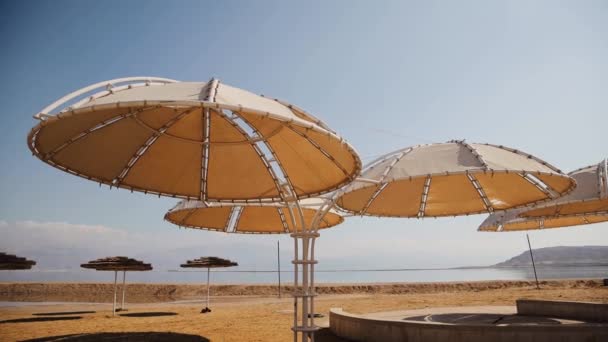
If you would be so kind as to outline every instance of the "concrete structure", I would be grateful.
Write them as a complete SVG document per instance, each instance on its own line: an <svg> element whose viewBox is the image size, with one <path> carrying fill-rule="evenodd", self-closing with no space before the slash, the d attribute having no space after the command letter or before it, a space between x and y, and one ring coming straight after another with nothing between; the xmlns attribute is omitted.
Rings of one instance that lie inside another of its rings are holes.
<svg viewBox="0 0 608 342"><path fill-rule="evenodd" d="M358 315L350 314L335 308L330 310L330 329L337 336L354 341L368 342L375 341L390 342L394 341L421 342L440 342L444 341L457 342L463 341L472 342L482 341L503 342L519 341L524 342L573 342L577 341L596 342L608 340L608 324L588 323L577 321L566 321L554 319L504 314L468 314L448 313L433 315L419 315L429 309L410 311L409 316L390 314ZM461 307L460 312L467 311L467 307Z"/></svg>
<svg viewBox="0 0 608 342"><path fill-rule="evenodd" d="M608 323L608 304L576 302L556 301L531 300L516 300L518 314L522 315L551 317L569 319L574 319L592 322L597 322Z"/></svg>

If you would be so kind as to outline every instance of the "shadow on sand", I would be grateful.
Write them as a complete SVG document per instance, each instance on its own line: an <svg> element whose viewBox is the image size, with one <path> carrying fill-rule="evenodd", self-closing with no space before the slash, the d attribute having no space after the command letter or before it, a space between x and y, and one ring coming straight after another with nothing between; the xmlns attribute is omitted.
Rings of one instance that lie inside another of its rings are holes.
<svg viewBox="0 0 608 342"><path fill-rule="evenodd" d="M134 313L124 313L119 315L122 317L153 317L168 316L172 316L177 315L177 313L171 312L138 312Z"/></svg>
<svg viewBox="0 0 608 342"><path fill-rule="evenodd" d="M179 342L211 342L207 338L195 335L167 332L123 332L119 333L102 333L80 334L67 335L48 337L26 340L30 342L64 341L87 342L102 341L118 341L141 342L149 341L162 342L176 341Z"/></svg>
<svg viewBox="0 0 608 342"><path fill-rule="evenodd" d="M97 312L95 311L73 311L69 312L52 312L38 313L34 313L31 315L36 316L54 316L71 315L88 314L92 314Z"/></svg>
<svg viewBox="0 0 608 342"><path fill-rule="evenodd" d="M342 339L336 336L331 332L329 328L323 328L321 329L315 333L315 341L318 342L347 342L347 340Z"/></svg>
<svg viewBox="0 0 608 342"><path fill-rule="evenodd" d="M83 318L80 316L68 316L66 317L44 317L24 318L16 319L0 321L0 324L15 323L22 323L39 322L54 321L75 320Z"/></svg>

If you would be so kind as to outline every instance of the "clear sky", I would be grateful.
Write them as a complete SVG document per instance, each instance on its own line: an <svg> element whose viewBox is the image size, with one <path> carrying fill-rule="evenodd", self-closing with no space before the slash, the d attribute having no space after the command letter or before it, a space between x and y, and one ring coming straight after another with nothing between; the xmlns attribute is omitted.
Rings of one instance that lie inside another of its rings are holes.
<svg viewBox="0 0 608 342"><path fill-rule="evenodd" d="M567 171L595 163L608 156L608 2L604 1L270 1L110 1L0 1L1 84L0 185L0 249L20 253L67 253L78 250L86 257L99 257L114 253L161 256L182 249L196 256L214 253L243 259L272 257L277 236L240 236L178 229L162 220L165 211L174 205L174 200L109 189L49 167L31 155L26 145L27 131L37 123L31 116L48 104L71 91L99 81L128 76L155 76L201 82L215 76L227 84L290 101L319 117L349 141L367 162L373 157L404 146L455 139L501 144L527 151ZM527 247L524 233L493 234L475 232L484 215L459 218L414 220L408 219L349 218L342 226L322 232L318 253L321 264L357 267L373 259L376 266L419 267L491 264L520 253ZM608 223L530 233L535 247L562 245L608 245ZM288 236L280 238L290 247Z"/></svg>

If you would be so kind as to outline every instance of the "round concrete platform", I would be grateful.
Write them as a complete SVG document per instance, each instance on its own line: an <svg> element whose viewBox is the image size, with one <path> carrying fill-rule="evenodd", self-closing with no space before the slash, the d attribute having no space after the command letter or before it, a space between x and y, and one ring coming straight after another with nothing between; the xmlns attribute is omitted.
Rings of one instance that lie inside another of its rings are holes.
<svg viewBox="0 0 608 342"><path fill-rule="evenodd" d="M608 341L608 324L586 321L580 318L568 319L538 315L519 315L515 306L472 306L470 307L449 307L383 312L358 315L345 312L340 309L330 309L330 329L335 335L349 340L365 342L376 341L390 342L394 341L423 342L480 342L484 341L501 342L521 341L526 342L569 342L582 341L591 342Z"/></svg>

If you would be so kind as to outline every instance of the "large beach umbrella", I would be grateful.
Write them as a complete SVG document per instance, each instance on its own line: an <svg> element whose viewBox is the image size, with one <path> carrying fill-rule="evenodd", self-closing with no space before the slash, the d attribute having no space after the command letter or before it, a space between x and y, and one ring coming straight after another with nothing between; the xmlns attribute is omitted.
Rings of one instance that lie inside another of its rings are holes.
<svg viewBox="0 0 608 342"><path fill-rule="evenodd" d="M23 257L19 257L15 255L4 253L0 253L0 270L26 270L31 269L33 265L36 265L36 262L32 260L29 260Z"/></svg>
<svg viewBox="0 0 608 342"><path fill-rule="evenodd" d="M605 160L597 164L585 167L573 171L568 175L576 180L577 186L571 193L552 201L539 204L535 206L512 210L496 212L490 215L479 227L478 231L492 231L499 232L554 228L589 224L608 221L608 164Z"/></svg>
<svg viewBox="0 0 608 342"><path fill-rule="evenodd" d="M310 252L318 233L306 225L298 200L331 192L349 183L360 173L361 161L354 149L325 124L303 110L286 102L257 95L222 83L215 79L206 82L180 82L163 78L135 77L101 82L68 94L34 116L41 122L33 128L28 137L28 145L33 153L44 162L69 173L111 186L160 195L206 201L240 203L253 202L287 202L294 210L295 244L301 244L300 255L294 262L306 269L312 262ZM294 339L298 331L309 337L317 328L312 326L305 311L301 324L294 324ZM302 298L304 308L314 291L305 280L295 298Z"/></svg>
<svg viewBox="0 0 608 342"><path fill-rule="evenodd" d="M126 271L147 271L152 270L151 264L147 264L142 261L122 256L117 256L115 257L109 257L93 260L81 265L82 268L93 269L97 271L114 271L114 286L113 309L113 316L117 310L116 311L117 289L117 273L122 270L123 273L122 296L122 302L120 310L125 310L125 300L126 278Z"/></svg>
<svg viewBox="0 0 608 342"><path fill-rule="evenodd" d="M209 307L210 283L210 268L222 268L229 267L238 266L238 263L229 260L216 257L202 257L197 259L189 260L184 264L179 265L184 268L207 268L207 285L206 287L207 291L205 308L201 309L201 313L211 312L211 309Z"/></svg>
<svg viewBox="0 0 608 342"><path fill-rule="evenodd" d="M295 242L294 257L294 287L302 286L300 290L294 291L294 333L301 330L305 337L312 337L317 328L314 323L314 287L315 239L318 235L317 230L331 227L343 222L343 217L337 212L328 208L329 200L322 198L309 198L298 201L298 207L289 204L267 203L210 203L195 201L182 201L166 213L165 220L177 225L190 228L210 230L231 233L268 234L289 233L293 238L302 237L306 238L300 246ZM305 226L312 229L307 231L298 228L297 216L302 216ZM298 324L298 299L302 301L301 320ZM306 249L309 253L299 253L299 248ZM302 273L302 277L297 276L300 269ZM294 340L298 340L295 333Z"/></svg>
<svg viewBox="0 0 608 342"><path fill-rule="evenodd" d="M233 233L269 234L292 233L297 231L293 224L295 220L290 209L287 205L276 203L249 203L245 204L223 203L214 203L183 200L165 214L165 220L179 226L184 227ZM317 198L311 198L298 201L302 210L306 225L310 226L321 205L322 200ZM319 228L324 229L340 224L345 220L341 215L332 210L321 218Z"/></svg>
<svg viewBox="0 0 608 342"><path fill-rule="evenodd" d="M360 160L352 147L319 120L303 110L285 102L256 95L244 90L226 85L215 79L205 82L181 82L158 78L125 78L98 83L65 96L35 115L41 122L30 131L28 144L32 152L44 162L62 170L109 186L180 198L223 201L275 201L309 197L332 191L351 181L360 171ZM94 91L102 86L108 88L74 103L55 114L51 114L55 109Z"/></svg>
<svg viewBox="0 0 608 342"><path fill-rule="evenodd" d="M446 143L422 145L402 149L388 154L378 159L365 168L358 180L347 186L337 199L337 205L353 214L393 217L434 217L476 214L512 208L555 199L572 190L576 182L556 168L534 156L508 147L488 144L468 143L464 141L451 141Z"/></svg>

